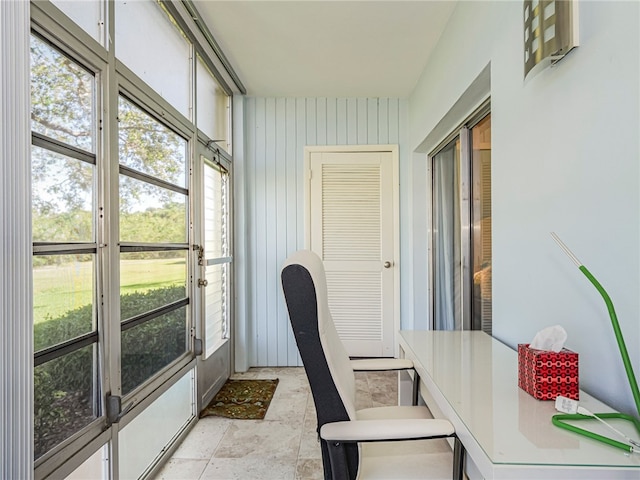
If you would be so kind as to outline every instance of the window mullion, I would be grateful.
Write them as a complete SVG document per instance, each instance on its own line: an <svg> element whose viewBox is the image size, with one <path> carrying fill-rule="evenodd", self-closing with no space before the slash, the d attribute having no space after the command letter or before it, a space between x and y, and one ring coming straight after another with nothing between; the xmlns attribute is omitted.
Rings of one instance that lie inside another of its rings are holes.
<svg viewBox="0 0 640 480"><path fill-rule="evenodd" d="M465 126L459 131L461 148L460 155L460 196L461 254L460 253L462 278L461 285L461 294L462 330L471 330L471 299L472 271L471 258L469 254L471 247L471 237L472 233L470 228L471 222L471 153L470 131L469 128Z"/></svg>
<svg viewBox="0 0 640 480"><path fill-rule="evenodd" d="M64 155L68 157L83 161L90 164L96 164L96 154L72 146L51 138L45 135L36 132L32 132L32 144L39 147Z"/></svg>

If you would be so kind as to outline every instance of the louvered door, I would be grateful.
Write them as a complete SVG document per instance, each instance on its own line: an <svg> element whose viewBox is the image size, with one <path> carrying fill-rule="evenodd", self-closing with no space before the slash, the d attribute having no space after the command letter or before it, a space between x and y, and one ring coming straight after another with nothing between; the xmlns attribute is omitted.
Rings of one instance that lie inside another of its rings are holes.
<svg viewBox="0 0 640 480"><path fill-rule="evenodd" d="M231 354L229 326L231 296L230 291L232 266L230 230L229 202L231 197L229 171L222 165L228 163L198 142L200 151L201 193L202 202L198 206L199 212L196 223L200 247L195 251L197 258L198 285L196 335L202 346L201 352L197 357L197 405L198 411L208 404L229 376L231 367Z"/></svg>
<svg viewBox="0 0 640 480"><path fill-rule="evenodd" d="M367 152L311 152L309 156L310 178L309 247L321 256L325 265L330 308L339 334L350 356L393 356L396 307L396 276L399 272L395 261L396 223L395 218L394 165L392 152L371 151Z"/></svg>

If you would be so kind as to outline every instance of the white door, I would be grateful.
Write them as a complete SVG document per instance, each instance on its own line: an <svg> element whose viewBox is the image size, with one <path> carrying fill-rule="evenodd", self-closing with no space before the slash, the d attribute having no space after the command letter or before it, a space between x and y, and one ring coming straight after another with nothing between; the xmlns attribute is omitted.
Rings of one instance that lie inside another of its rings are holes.
<svg viewBox="0 0 640 480"><path fill-rule="evenodd" d="M356 147L306 147L305 152L308 179L306 233L307 247L317 253L323 260L326 272L330 309L339 334L350 356L359 357L388 357L394 355L394 333L399 327L398 287L399 283L398 258L398 164L397 146L360 146Z"/></svg>
<svg viewBox="0 0 640 480"><path fill-rule="evenodd" d="M231 374L231 354L229 325L230 311L230 278L232 258L230 252L230 223L229 208L230 199L228 171L219 163L223 160L207 149L202 149L200 157L202 200L200 208L200 244L197 249L198 276L197 280L200 321L196 328L196 334L200 342L200 346L197 364L198 376L198 406L199 410L206 406Z"/></svg>

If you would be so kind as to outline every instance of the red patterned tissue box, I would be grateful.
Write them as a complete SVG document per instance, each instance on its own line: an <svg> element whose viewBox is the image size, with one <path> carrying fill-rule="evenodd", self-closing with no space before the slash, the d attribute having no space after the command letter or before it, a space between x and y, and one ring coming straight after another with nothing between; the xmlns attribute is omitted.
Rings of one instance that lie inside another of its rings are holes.
<svg viewBox="0 0 640 480"><path fill-rule="evenodd" d="M567 349L563 349L559 352L538 350L529 348L529 344L518 344L518 386L537 399L542 400L554 400L558 396L563 396L575 400L579 400L579 377L578 354Z"/></svg>

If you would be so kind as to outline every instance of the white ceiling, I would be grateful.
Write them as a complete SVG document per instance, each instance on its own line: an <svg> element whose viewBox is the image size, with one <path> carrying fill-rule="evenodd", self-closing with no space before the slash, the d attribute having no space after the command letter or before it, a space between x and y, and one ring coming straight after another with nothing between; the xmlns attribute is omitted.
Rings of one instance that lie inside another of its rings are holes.
<svg viewBox="0 0 640 480"><path fill-rule="evenodd" d="M249 96L301 97L305 96L344 97L407 97L413 89L457 2L453 0L445 1L243 1L194 0L194 4L206 22L211 32L246 88Z"/></svg>

